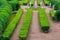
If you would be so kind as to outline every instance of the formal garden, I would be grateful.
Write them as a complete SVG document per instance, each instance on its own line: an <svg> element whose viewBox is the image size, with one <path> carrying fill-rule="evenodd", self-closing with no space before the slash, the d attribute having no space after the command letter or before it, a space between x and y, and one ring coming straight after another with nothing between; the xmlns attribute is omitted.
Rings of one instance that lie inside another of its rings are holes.
<svg viewBox="0 0 60 40"><path fill-rule="evenodd" d="M0 40L60 40L60 0L0 0Z"/></svg>

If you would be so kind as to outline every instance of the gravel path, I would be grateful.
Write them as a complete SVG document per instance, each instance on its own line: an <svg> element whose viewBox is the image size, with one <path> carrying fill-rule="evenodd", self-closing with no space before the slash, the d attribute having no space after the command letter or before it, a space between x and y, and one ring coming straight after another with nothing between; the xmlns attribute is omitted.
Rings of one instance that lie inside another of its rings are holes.
<svg viewBox="0 0 60 40"><path fill-rule="evenodd" d="M40 40L40 36L39 35L40 31L38 18L38 11L33 11L33 15L32 22L29 33L28 40Z"/></svg>
<svg viewBox="0 0 60 40"><path fill-rule="evenodd" d="M15 30L10 40L20 40L18 36L19 36L19 32L21 28L23 21L26 11L25 10L21 18L21 19L18 24L16 29Z"/></svg>

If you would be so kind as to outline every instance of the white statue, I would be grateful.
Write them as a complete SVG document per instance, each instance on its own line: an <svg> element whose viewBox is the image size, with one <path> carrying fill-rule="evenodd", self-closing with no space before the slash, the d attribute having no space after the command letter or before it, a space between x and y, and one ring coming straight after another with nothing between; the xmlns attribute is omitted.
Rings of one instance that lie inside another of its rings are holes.
<svg viewBox="0 0 60 40"><path fill-rule="evenodd" d="M31 6L31 1L30 3L30 8Z"/></svg>

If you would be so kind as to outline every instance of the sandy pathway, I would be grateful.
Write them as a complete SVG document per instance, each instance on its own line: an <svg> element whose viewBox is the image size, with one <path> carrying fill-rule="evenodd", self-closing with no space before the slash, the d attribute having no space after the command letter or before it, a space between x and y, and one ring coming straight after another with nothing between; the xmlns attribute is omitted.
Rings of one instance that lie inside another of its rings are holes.
<svg viewBox="0 0 60 40"><path fill-rule="evenodd" d="M17 27L14 32L10 40L20 40L18 36L19 34L20 29L22 25L23 21L26 11L25 10L21 18L21 19L18 24Z"/></svg>
<svg viewBox="0 0 60 40"><path fill-rule="evenodd" d="M39 34L40 32L39 24L38 17L38 11L33 11L33 15L32 22L29 33L28 40L40 40Z"/></svg>

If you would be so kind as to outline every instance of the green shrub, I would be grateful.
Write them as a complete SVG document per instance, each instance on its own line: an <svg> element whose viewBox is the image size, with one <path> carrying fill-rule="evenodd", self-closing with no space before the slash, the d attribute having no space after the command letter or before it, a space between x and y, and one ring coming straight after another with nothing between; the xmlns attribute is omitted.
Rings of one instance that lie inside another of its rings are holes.
<svg viewBox="0 0 60 40"><path fill-rule="evenodd" d="M30 0L31 6L35 5L34 4L34 0Z"/></svg>
<svg viewBox="0 0 60 40"><path fill-rule="evenodd" d="M13 10L14 12L14 10L18 10L20 6L19 3L19 1L17 0L12 0L7 2L12 6Z"/></svg>
<svg viewBox="0 0 60 40"><path fill-rule="evenodd" d="M23 0L23 4L26 5L28 4L28 0Z"/></svg>
<svg viewBox="0 0 60 40"><path fill-rule="evenodd" d="M23 5L23 1L19 1L19 3L17 4Z"/></svg>
<svg viewBox="0 0 60 40"><path fill-rule="evenodd" d="M6 6L8 5L4 5L4 6L0 8L0 12L4 11L2 12L8 12L9 15L11 15L12 9L10 5Z"/></svg>
<svg viewBox="0 0 60 40"><path fill-rule="evenodd" d="M45 5L48 6L50 2L49 0L44 0Z"/></svg>
<svg viewBox="0 0 60 40"><path fill-rule="evenodd" d="M55 10L59 10L60 8L60 3L56 3L54 8Z"/></svg>
<svg viewBox="0 0 60 40"><path fill-rule="evenodd" d="M51 4L52 7L54 4L54 9L57 10L59 10L60 8L60 1L58 0L50 0Z"/></svg>
<svg viewBox="0 0 60 40"><path fill-rule="evenodd" d="M60 10L57 10L55 15L56 19L56 21L60 21Z"/></svg>
<svg viewBox="0 0 60 40"><path fill-rule="evenodd" d="M55 19L55 14L54 10L50 10L50 16L51 16L54 21Z"/></svg>
<svg viewBox="0 0 60 40"><path fill-rule="evenodd" d="M5 30L6 26L10 16L11 16L12 9L10 5L8 4L3 4L0 8L0 21L2 24L0 24L1 25L2 25L2 30L3 28L2 32Z"/></svg>
<svg viewBox="0 0 60 40"><path fill-rule="evenodd" d="M12 21L10 23L6 29L3 35L3 39L5 40L9 40L15 29L17 24L18 24L19 21L22 15L22 11L23 13L22 9L19 9L16 15Z"/></svg>
<svg viewBox="0 0 60 40"><path fill-rule="evenodd" d="M38 4L40 7L41 0L38 0Z"/></svg>
<svg viewBox="0 0 60 40"><path fill-rule="evenodd" d="M18 4L13 1L9 1L8 3L12 6L14 12L15 9L16 11L16 4Z"/></svg>
<svg viewBox="0 0 60 40"><path fill-rule="evenodd" d="M29 8L24 18L24 19L21 29L19 34L19 38L22 40L26 40L28 33L30 26L32 19L32 10L33 9Z"/></svg>
<svg viewBox="0 0 60 40"><path fill-rule="evenodd" d="M39 19L41 28L43 32L48 32L49 28L49 23L46 13L44 8L39 8Z"/></svg>
<svg viewBox="0 0 60 40"><path fill-rule="evenodd" d="M2 6L4 4L1 0L0 2L0 6Z"/></svg>

